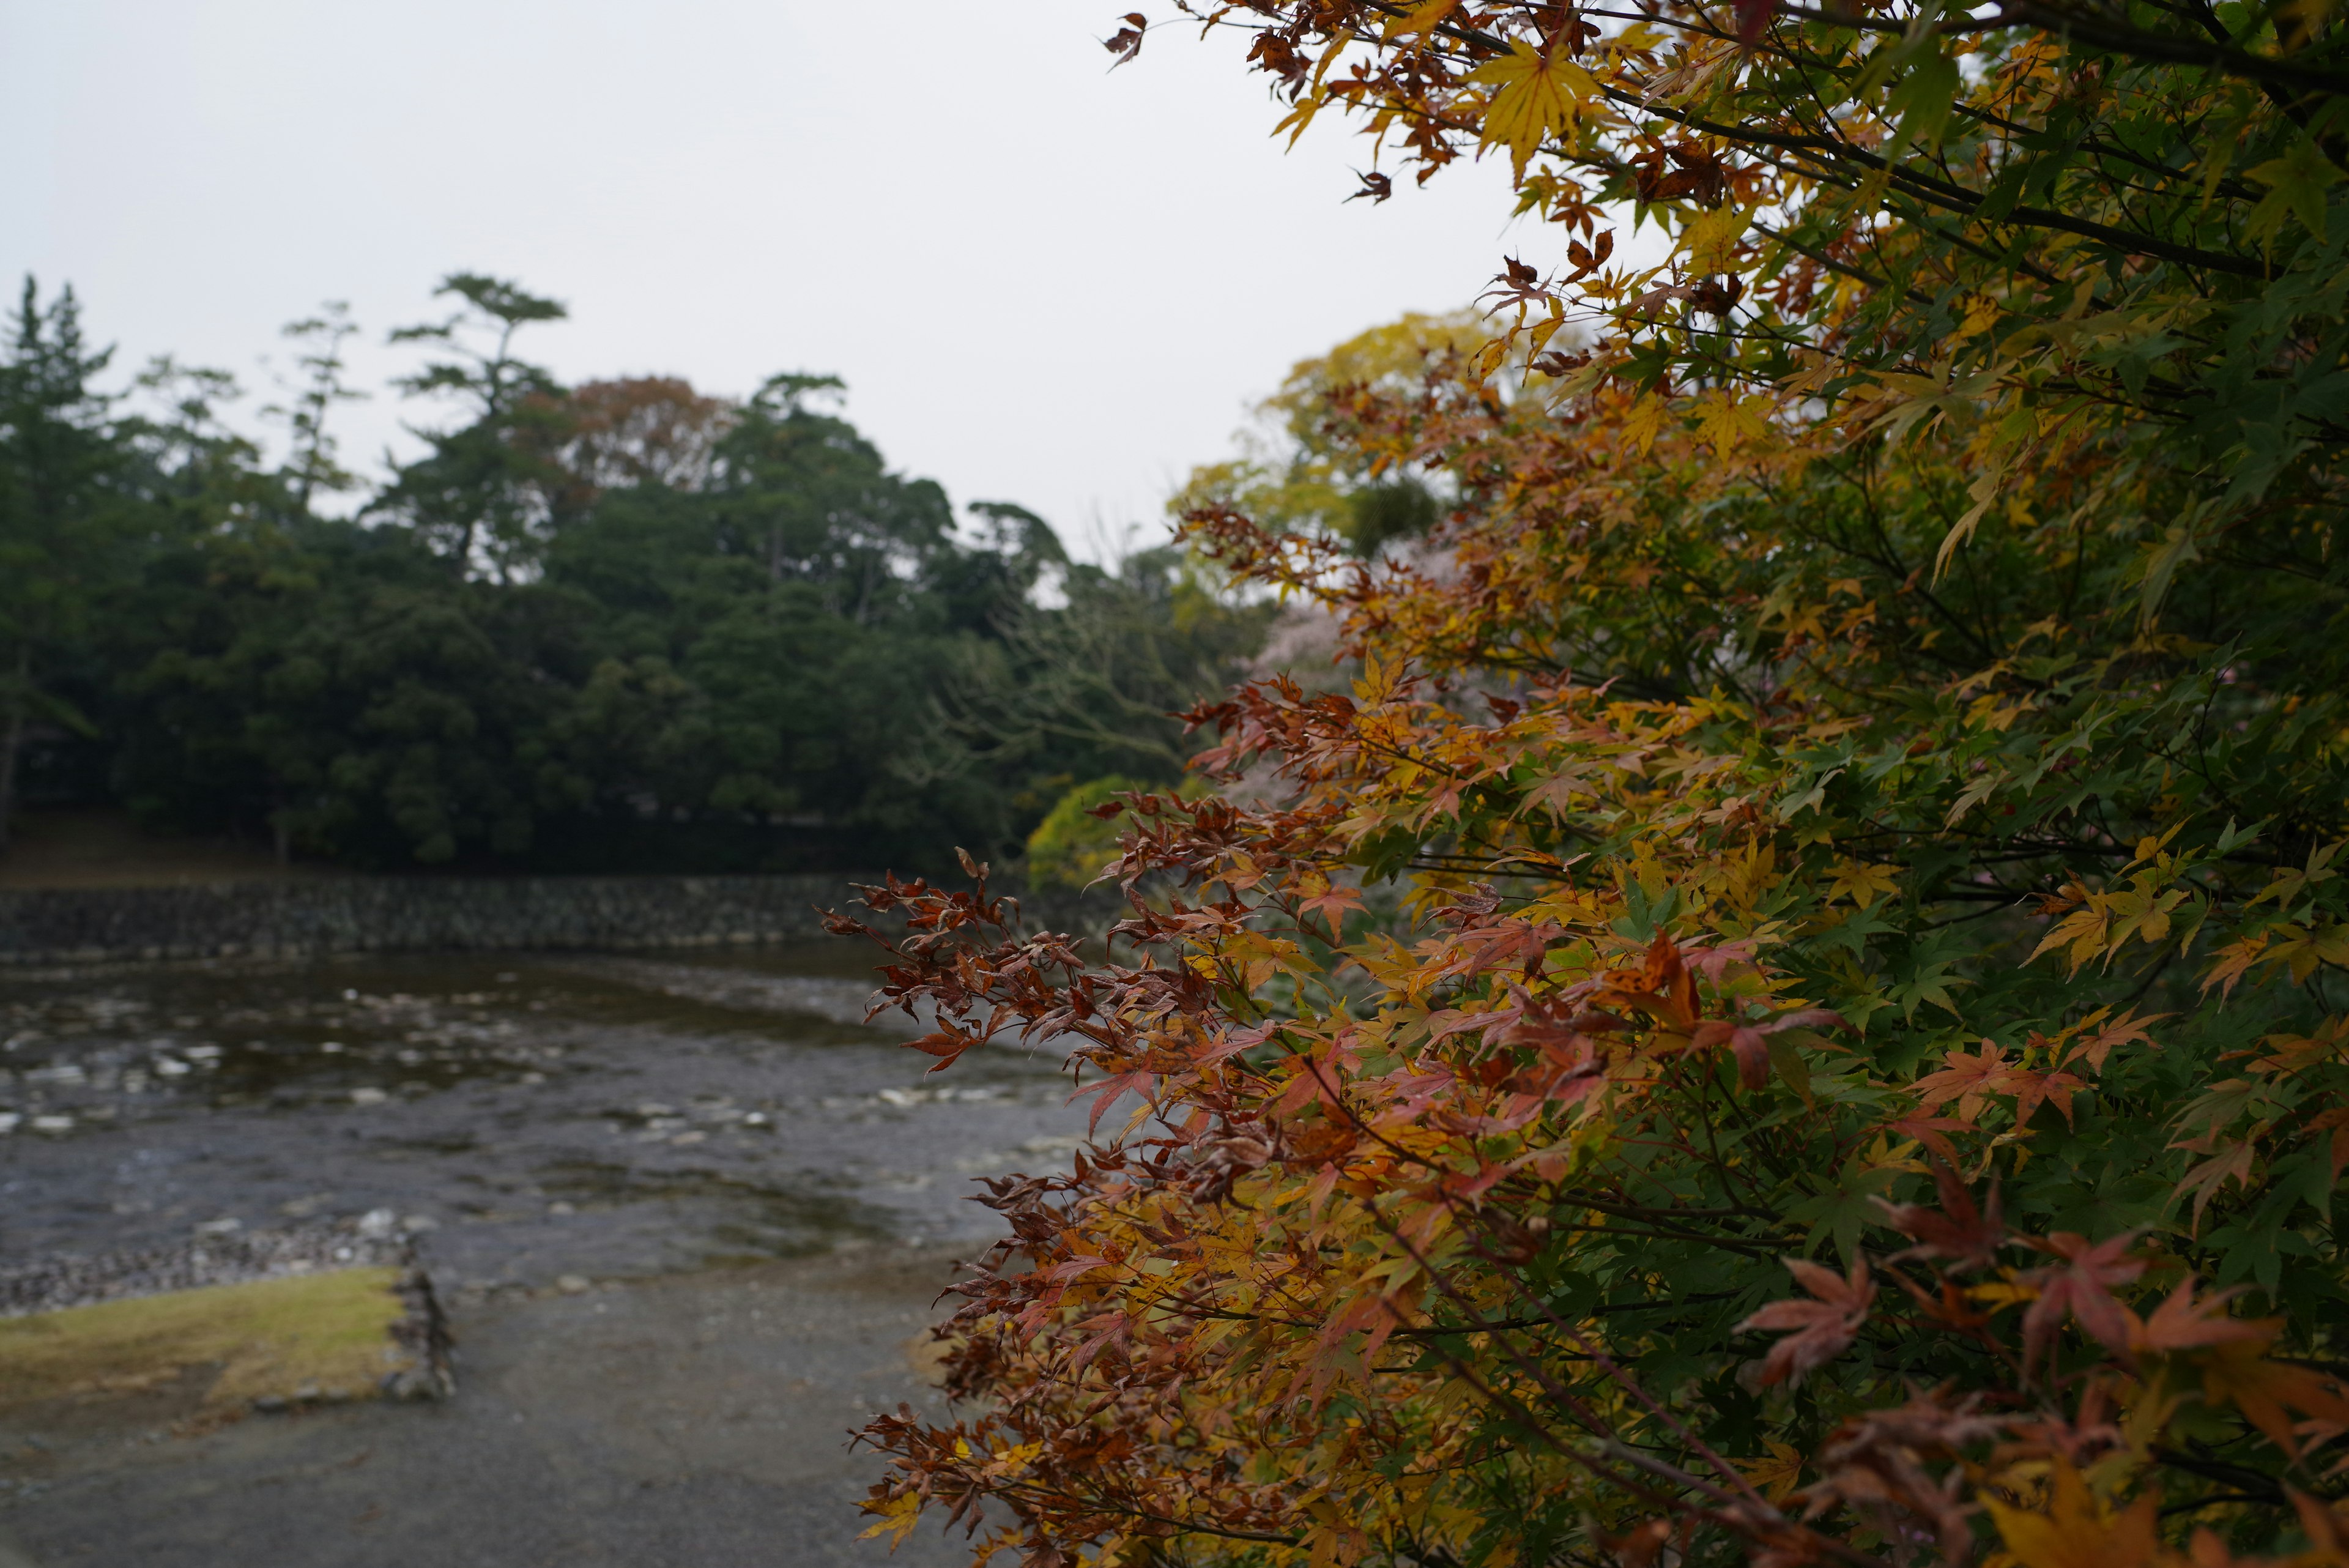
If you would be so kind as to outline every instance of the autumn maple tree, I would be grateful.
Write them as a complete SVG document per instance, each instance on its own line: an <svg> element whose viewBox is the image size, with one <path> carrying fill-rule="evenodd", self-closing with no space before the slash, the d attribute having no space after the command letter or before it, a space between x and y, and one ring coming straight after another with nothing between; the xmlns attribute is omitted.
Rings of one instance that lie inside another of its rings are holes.
<svg viewBox="0 0 2349 1568"><path fill-rule="evenodd" d="M1350 680L1263 680L1195 712L1214 792L1113 801L1132 911L1102 951L1027 926L991 888L894 882L871 893L893 1002L927 1010L937 1066L1001 1041L1070 1050L1097 1123L1073 1170L991 1184L1008 1230L945 1326L956 1418L881 1417L864 1434L892 1459L868 1506L885 1533L935 1512L1028 1563L2195 1563L2349 1562L2349 1400L2335 1187L2349 1156L2349 824L2341 443L2349 431L2344 35L2322 1L1829 5L1258 0L1187 7L1193 24L1245 30L1292 129L1345 116L1376 140L1372 199L1471 155L1506 161L1526 222L1475 334L1441 324L1301 369L1284 407L1296 452L1195 485L1188 535L1222 570L1339 617ZM1430 501L1425 531L1364 530L1361 496L1409 483ZM1111 43L1124 57L1156 40L1139 15Z"/></svg>

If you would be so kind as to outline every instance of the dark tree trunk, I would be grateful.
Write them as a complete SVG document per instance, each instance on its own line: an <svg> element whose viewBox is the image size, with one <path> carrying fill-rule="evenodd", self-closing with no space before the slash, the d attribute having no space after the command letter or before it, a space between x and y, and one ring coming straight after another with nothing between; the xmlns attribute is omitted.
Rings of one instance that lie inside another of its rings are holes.
<svg viewBox="0 0 2349 1568"><path fill-rule="evenodd" d="M12 689L5 733L0 733L0 852L5 852L11 840L11 826L16 803L17 768L29 710L29 669L30 649L28 643L20 645Z"/></svg>

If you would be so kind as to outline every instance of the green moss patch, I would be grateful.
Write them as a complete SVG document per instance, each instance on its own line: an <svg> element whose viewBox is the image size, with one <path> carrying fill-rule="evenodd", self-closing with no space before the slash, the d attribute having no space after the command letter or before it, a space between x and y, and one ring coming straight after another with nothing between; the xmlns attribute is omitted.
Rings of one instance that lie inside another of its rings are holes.
<svg viewBox="0 0 2349 1568"><path fill-rule="evenodd" d="M217 1368L202 1402L210 1409L241 1408L260 1397L372 1397L387 1376L411 1366L415 1357L395 1342L392 1332L408 1310L396 1289L400 1270L365 1267L98 1303L0 1322L0 1407L68 1397L95 1397L149 1389L202 1369Z"/></svg>

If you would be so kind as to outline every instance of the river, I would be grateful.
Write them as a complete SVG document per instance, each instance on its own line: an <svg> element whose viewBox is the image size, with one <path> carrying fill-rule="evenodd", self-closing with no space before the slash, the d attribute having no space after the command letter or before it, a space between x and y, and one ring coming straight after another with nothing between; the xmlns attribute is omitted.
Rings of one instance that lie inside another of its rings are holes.
<svg viewBox="0 0 2349 1568"><path fill-rule="evenodd" d="M516 955L370 958L296 965L204 965L12 981L0 1019L0 1264L56 1251L96 1252L388 1209L413 1231L443 1292L647 1274L866 1244L955 1242L990 1235L992 1215L968 1201L975 1178L1065 1159L1082 1127L1056 1057L1008 1049L978 1054L942 1075L901 1042L914 1031L901 1017L863 1022L874 981L857 948L846 942L662 960Z"/></svg>

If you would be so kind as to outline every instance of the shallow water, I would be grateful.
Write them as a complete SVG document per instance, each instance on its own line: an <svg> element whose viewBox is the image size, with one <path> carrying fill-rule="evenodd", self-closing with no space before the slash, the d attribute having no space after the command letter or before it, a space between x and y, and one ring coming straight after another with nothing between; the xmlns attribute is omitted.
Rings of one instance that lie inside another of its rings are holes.
<svg viewBox="0 0 2349 1568"><path fill-rule="evenodd" d="M443 1288L630 1277L875 1244L977 1243L997 1233L994 1214L968 1200L976 1178L1065 1164L1084 1125L1056 1054L990 1049L938 1075L902 1044L912 1025L862 1023L873 982L863 950L840 942L656 959L512 954L356 958L295 964L225 963L6 979L0 1001L0 1263L182 1241L194 1235L311 1223L388 1210L410 1231Z"/></svg>

